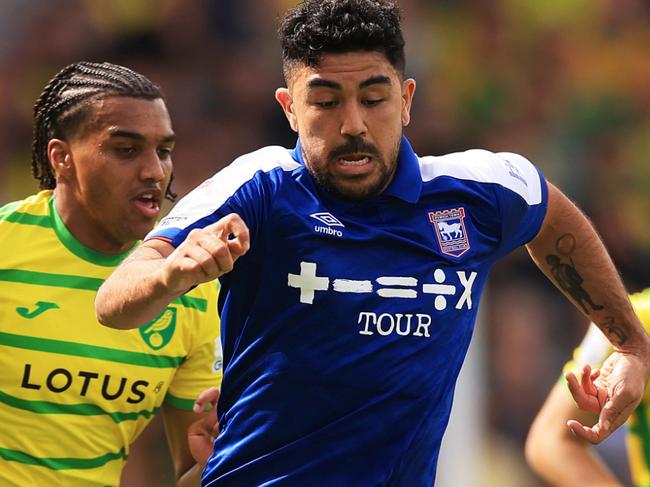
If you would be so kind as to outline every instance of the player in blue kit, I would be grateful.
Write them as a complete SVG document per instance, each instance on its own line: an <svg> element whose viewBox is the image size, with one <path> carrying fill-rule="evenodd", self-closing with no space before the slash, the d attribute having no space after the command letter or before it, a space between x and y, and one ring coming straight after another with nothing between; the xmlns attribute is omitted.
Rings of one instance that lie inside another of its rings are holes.
<svg viewBox="0 0 650 487"><path fill-rule="evenodd" d="M552 265L571 264L582 281L563 291L570 297L589 295L589 317L601 327L617 349L597 381L602 406L599 422L591 427L575 423L575 433L597 443L609 435L638 404L649 375L650 357L649 340L634 314L621 281L600 240L584 216L521 155L474 150L442 156L418 157L401 133L408 122L416 81L405 77L404 48L397 4L380 0L308 0L286 14L280 29L286 85L275 94L299 140L294 150L271 146L241 157L185 197L100 289L96 304L99 320L111 327L125 329L149 321L170 301L199 283L220 277L224 375L218 408L220 433L202 478L203 485L367 486L374 485L429 486L434 482L439 447L449 416L455 383L470 341L480 298L490 268L501 257L524 243L541 269L553 280Z"/></svg>

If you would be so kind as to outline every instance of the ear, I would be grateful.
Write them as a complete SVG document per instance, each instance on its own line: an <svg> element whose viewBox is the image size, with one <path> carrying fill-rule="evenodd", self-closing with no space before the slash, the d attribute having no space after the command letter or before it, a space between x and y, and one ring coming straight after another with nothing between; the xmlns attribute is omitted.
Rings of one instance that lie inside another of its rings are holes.
<svg viewBox="0 0 650 487"><path fill-rule="evenodd" d="M275 97L278 102L281 106L287 118L292 129L296 132L298 132L298 121L294 109L293 100L290 92L288 88L278 88L275 93Z"/></svg>
<svg viewBox="0 0 650 487"><path fill-rule="evenodd" d="M416 83L414 79L410 78L403 81L402 90L402 123L405 128L410 122L410 112L412 104L413 97L416 90Z"/></svg>
<svg viewBox="0 0 650 487"><path fill-rule="evenodd" d="M52 139L48 142L47 151L48 159L56 177L57 182L61 179L69 179L74 173L74 167L73 160L69 144L67 142L60 139Z"/></svg>

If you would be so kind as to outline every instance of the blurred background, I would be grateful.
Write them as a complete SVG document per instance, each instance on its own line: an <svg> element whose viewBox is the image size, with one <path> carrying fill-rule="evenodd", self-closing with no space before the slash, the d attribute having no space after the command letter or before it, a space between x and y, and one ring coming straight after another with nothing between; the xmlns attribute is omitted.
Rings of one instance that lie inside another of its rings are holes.
<svg viewBox="0 0 650 487"><path fill-rule="evenodd" d="M640 0L401 0L407 49L407 73L418 82L412 122L406 132L419 155L435 155L476 147L521 153L539 166L549 180L561 187L594 220L632 292L650 284L650 233L647 229L650 201L650 2ZM296 141L272 95L282 83L279 43L275 33L278 16L298 2L289 0L0 0L0 204L25 197L39 189L30 174L31 108L47 81L63 66L78 60L110 61L141 71L164 89L178 139L175 154L175 191L182 195L241 154L272 143L292 147ZM528 427L574 346L579 342L587 323L531 263L524 250L507 257L493 270L471 352L457 391L454 418L444 441L438 486L472 486L540 487L523 462L523 443ZM174 485L159 420L144 439L151 458L150 471L131 472L124 486ZM607 442L601 450L616 471L627 474L620 434Z"/></svg>

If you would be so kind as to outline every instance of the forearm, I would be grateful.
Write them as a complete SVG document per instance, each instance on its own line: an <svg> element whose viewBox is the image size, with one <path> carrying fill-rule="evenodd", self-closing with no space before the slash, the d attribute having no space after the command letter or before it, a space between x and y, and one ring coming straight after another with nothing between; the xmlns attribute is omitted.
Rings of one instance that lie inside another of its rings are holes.
<svg viewBox="0 0 650 487"><path fill-rule="evenodd" d="M573 439L555 443L547 448L536 461L530 461L531 467L537 475L550 485L556 487L582 487L586 486L611 487L622 487L621 483L617 480L600 458L580 440ZM548 455L554 455L556 459L549 459Z"/></svg>
<svg viewBox="0 0 650 487"><path fill-rule="evenodd" d="M195 464L188 470L178 479L177 484L178 487L199 487L202 473L203 467L198 464Z"/></svg>
<svg viewBox="0 0 650 487"><path fill-rule="evenodd" d="M588 220L570 201L555 188L549 184L549 210L540 234L526 246L534 261L549 278L570 300L602 330L618 351L647 354L649 346L649 340L633 310L621 279L601 240Z"/></svg>
<svg viewBox="0 0 650 487"><path fill-rule="evenodd" d="M601 487L620 487L621 485L589 444L573 435L566 424L568 420L573 419L588 423L593 422L594 416L577 408L563 383L557 382L532 425L526 441L525 451L526 459L532 470L549 484L555 487L582 487L586 485L593 485Z"/></svg>
<svg viewBox="0 0 650 487"><path fill-rule="evenodd" d="M141 247L122 263L102 285L98 291L95 304L97 317L100 323L112 328L123 329L132 329L146 324L162 313L169 303L178 297L183 292L172 292L164 285L161 271L165 258L154 249Z"/></svg>

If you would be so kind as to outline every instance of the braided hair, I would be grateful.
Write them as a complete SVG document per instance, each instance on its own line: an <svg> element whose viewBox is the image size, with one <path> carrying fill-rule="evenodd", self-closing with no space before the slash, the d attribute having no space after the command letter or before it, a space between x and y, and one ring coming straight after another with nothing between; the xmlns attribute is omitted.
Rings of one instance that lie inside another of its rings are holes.
<svg viewBox="0 0 650 487"><path fill-rule="evenodd" d="M91 112L93 102L106 96L123 96L149 100L164 99L161 89L144 76L126 67L107 63L78 62L67 66L60 71L50 80L37 100L33 108L34 120L32 148L32 174L40 183L40 189L52 189L56 187L56 178L48 159L47 148L49 140L53 138L63 139L78 129L88 118ZM166 191L165 198L174 201L176 196L171 190L171 179Z"/></svg>

